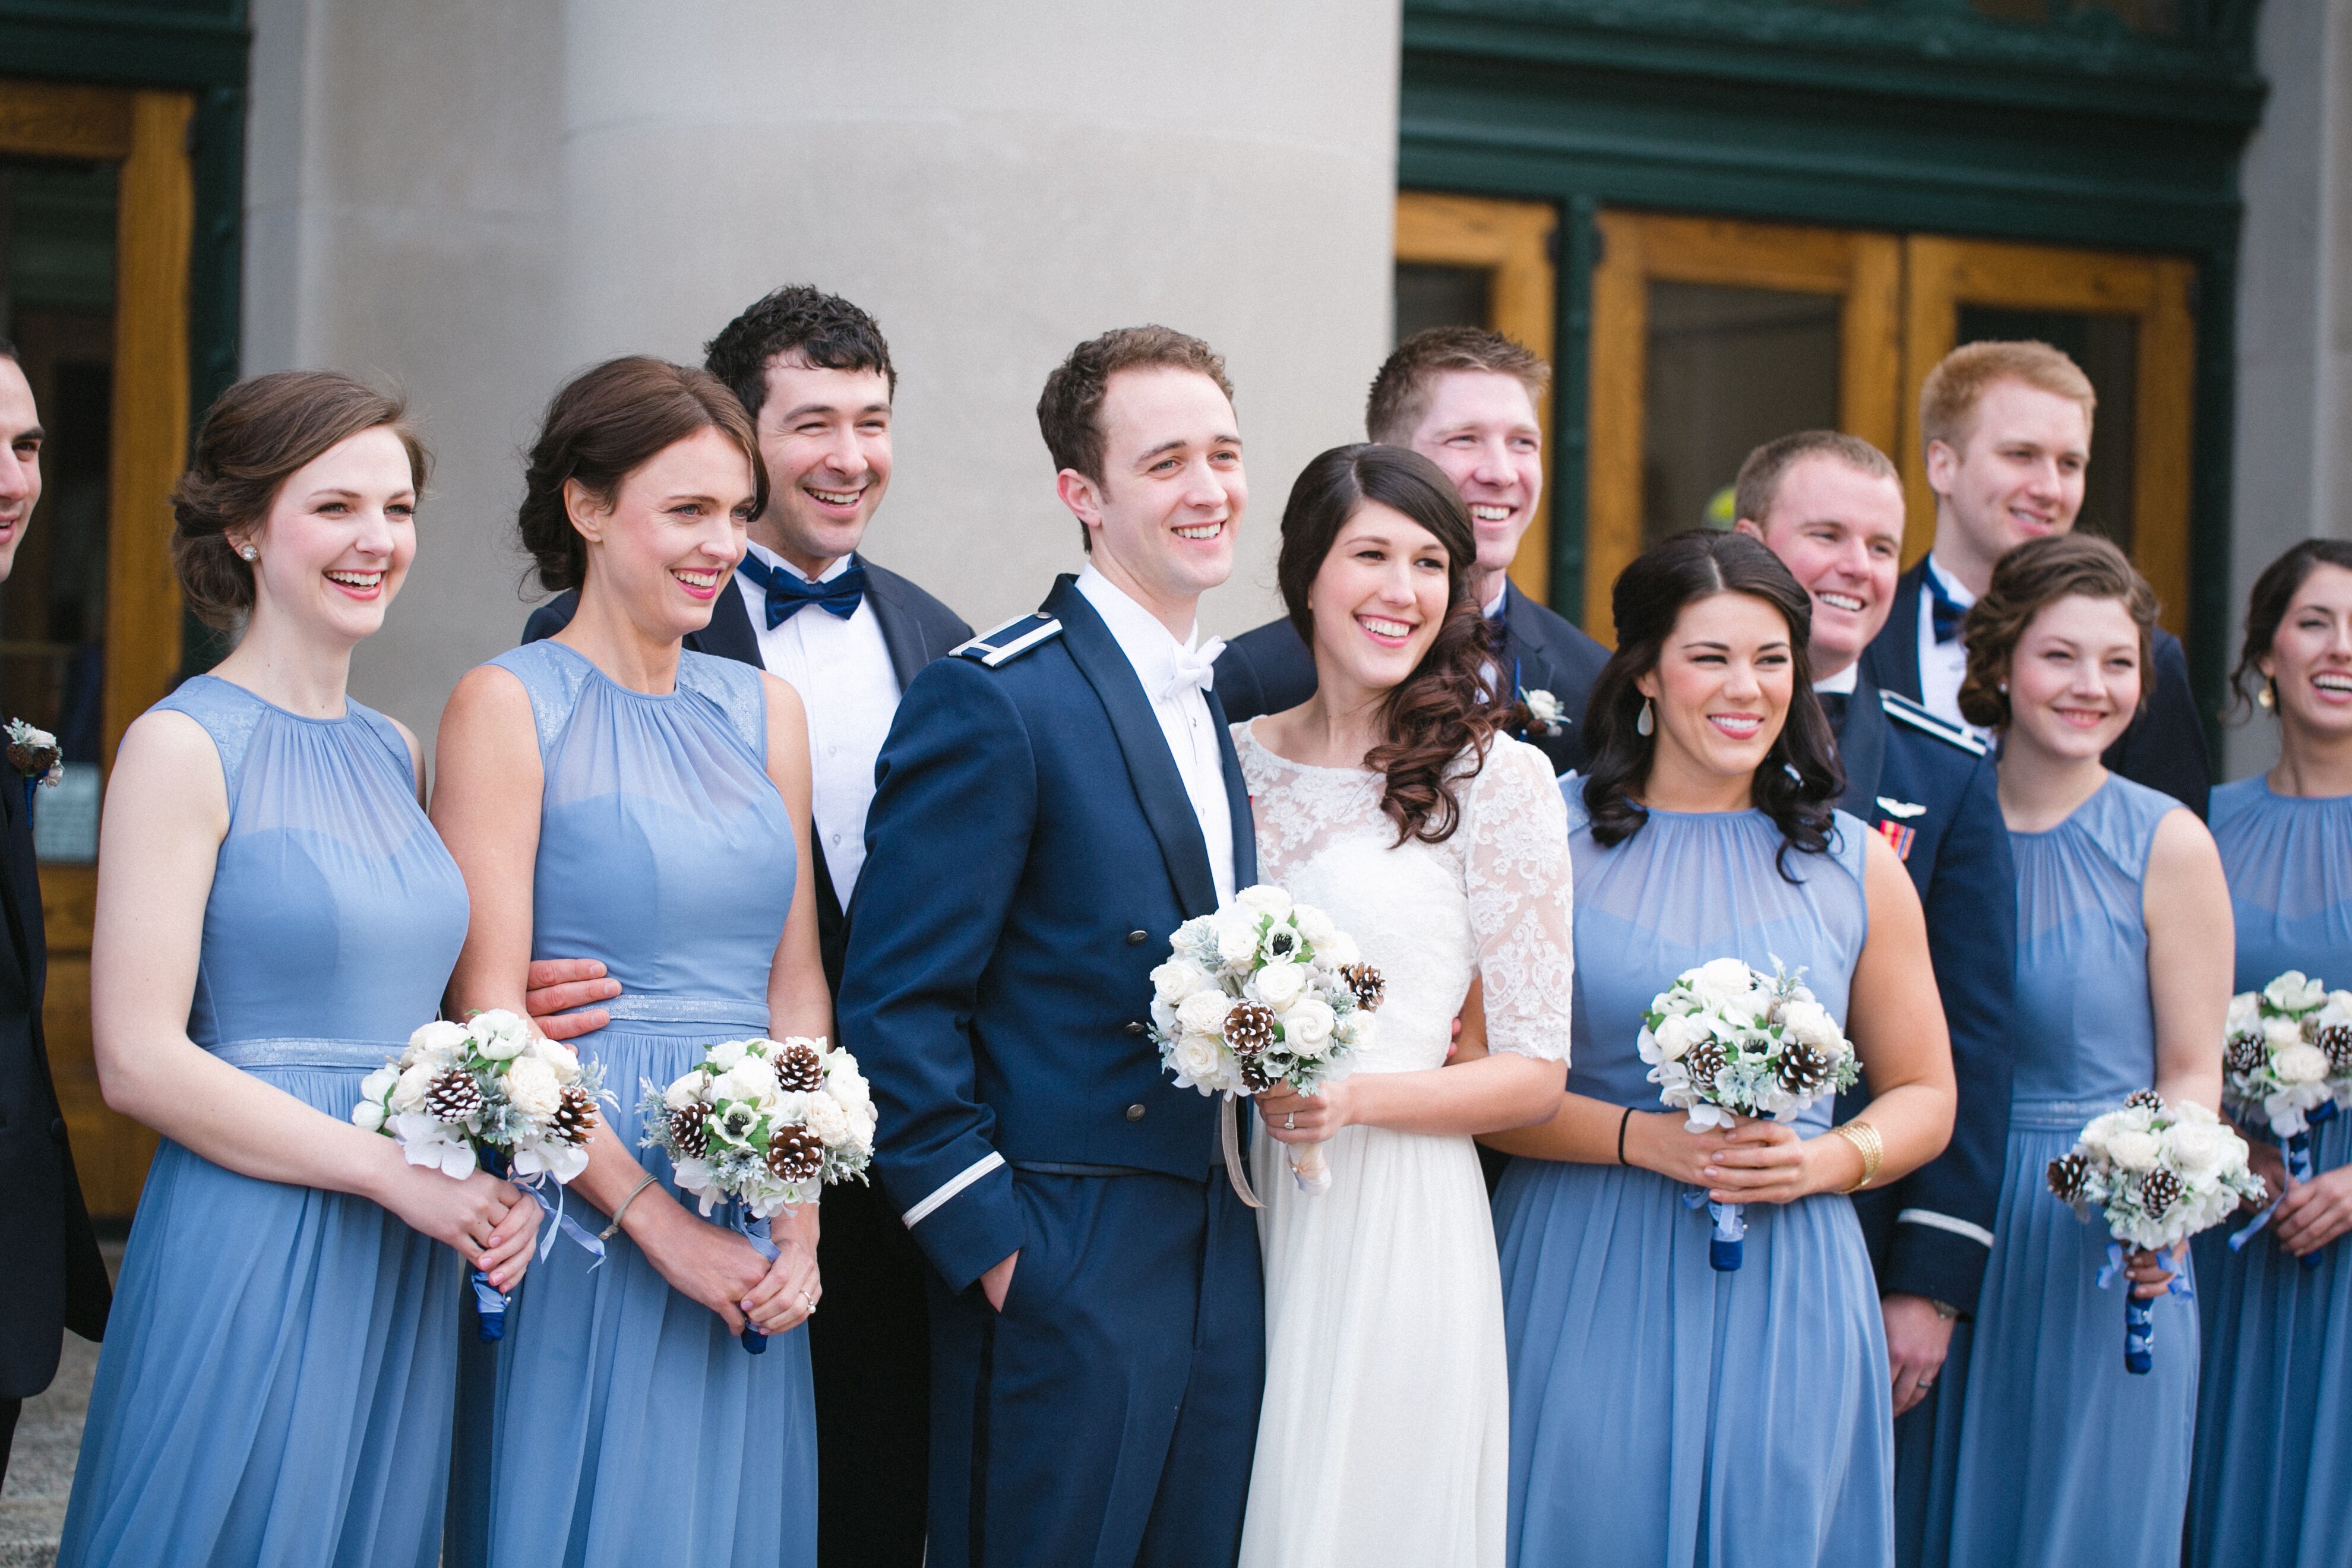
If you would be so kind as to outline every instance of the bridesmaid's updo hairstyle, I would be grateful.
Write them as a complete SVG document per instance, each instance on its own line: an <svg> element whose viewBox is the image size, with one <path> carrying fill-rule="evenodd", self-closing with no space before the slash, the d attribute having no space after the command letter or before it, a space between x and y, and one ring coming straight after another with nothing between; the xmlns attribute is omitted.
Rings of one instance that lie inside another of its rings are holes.
<svg viewBox="0 0 2352 1568"><path fill-rule="evenodd" d="M1382 705L1383 741L1366 754L1366 766L1387 775L1381 808L1398 826L1398 841L1444 842L1460 824L1460 804L1449 772L1466 751L1482 765L1494 736L1517 710L1516 694L1498 696L1489 690L1487 645L1482 615L1471 594L1468 573L1476 557L1476 542L1465 507L1444 473L1425 457L1402 447L1357 443L1328 450L1312 460L1293 485L1281 524L1276 580L1292 625L1311 649L1315 639L1308 594L1343 527L1368 502L1390 507L1430 531L1447 553L1448 606L1434 640L1412 672L1389 693Z"/></svg>
<svg viewBox="0 0 2352 1568"><path fill-rule="evenodd" d="M238 556L232 531L247 536L264 523L281 487L289 477L344 440L373 428L388 428L400 439L408 455L413 486L421 492L428 477L430 458L407 421L404 404L338 372L290 371L260 375L236 384L221 394L207 412L195 438L191 464L173 489L172 559L184 602L206 625L227 630L252 609L255 593L253 568Z"/></svg>
<svg viewBox="0 0 2352 1568"><path fill-rule="evenodd" d="M710 374L649 356L626 356L604 363L580 374L558 393L548 407L540 437L528 454L525 494L518 510L518 531L542 587L550 593L583 586L588 551L564 507L563 486L576 480L603 506L610 506L629 474L671 445L708 428L719 430L745 454L754 483L754 516L767 506L768 481L751 422L733 393Z"/></svg>
<svg viewBox="0 0 2352 1568"><path fill-rule="evenodd" d="M2005 687L2015 648L2036 615L2052 603L2072 595L2121 603L2137 626L2141 685L2138 710L2144 711L2153 689L2152 639L2159 606L2154 592L2118 547L2100 536L2076 531L2031 540L2010 550L1997 561L1986 593L1968 611L1960 630L1968 660L1957 700L1961 714L1970 722L1994 731L2007 727L2012 714Z"/></svg>
<svg viewBox="0 0 2352 1568"><path fill-rule="evenodd" d="M2229 679L2232 692L2233 721L2242 721L2268 683L2257 663L2271 654L2277 630L2298 592L2315 569L2326 564L2352 572L2352 542L2331 539L2305 539L2291 547L2260 574L2250 593L2242 654Z"/></svg>
<svg viewBox="0 0 2352 1568"><path fill-rule="evenodd" d="M1753 804L1773 820L1782 835L1780 874L1791 880L1786 850L1818 854L1827 847L1833 805L1846 784L1831 729L1811 688L1809 659L1811 600L1783 563L1760 542L1744 534L1700 529L1672 535L1646 551L1622 571L1612 589L1612 608L1620 643L1595 682L1584 722L1592 762L1582 791L1595 842L1606 847L1629 838L1646 823L1646 809L1633 798L1646 783L1654 756L1654 736L1642 736L1636 727L1644 700L1635 682L1658 668L1665 644L1685 606L1723 593L1743 594L1769 605L1785 621L1791 650L1792 695L1780 732L1756 770L1751 785Z"/></svg>

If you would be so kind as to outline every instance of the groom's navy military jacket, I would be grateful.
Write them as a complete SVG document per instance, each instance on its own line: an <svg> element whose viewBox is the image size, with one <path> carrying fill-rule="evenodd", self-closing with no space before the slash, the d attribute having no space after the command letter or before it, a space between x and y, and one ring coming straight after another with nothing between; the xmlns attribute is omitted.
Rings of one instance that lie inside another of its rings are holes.
<svg viewBox="0 0 2352 1568"><path fill-rule="evenodd" d="M1864 675L1848 702L1838 737L1848 784L1841 806L1881 832L1902 858L1922 900L1933 967L1950 1034L1958 1097L1952 1140L1941 1155L1904 1179L1855 1198L1881 1291L1913 1294L1973 1310L1989 1255L2003 1172L2011 1079L2016 915L2015 876L2008 833L1997 799L1994 765L1982 742L1905 698L1880 691ZM1868 1091L1858 1086L1837 1107L1842 1121L1861 1109Z"/></svg>
<svg viewBox="0 0 2352 1568"><path fill-rule="evenodd" d="M1108 627L1066 574L1037 615L1006 625L927 667L908 688L877 763L866 859L854 895L838 1028L871 1081L879 1118L875 1172L950 1290L960 1290L1024 1245L1024 1224L1006 1163L1110 1174L1125 1169L1205 1181L1217 1153L1216 1101L1171 1084L1147 1034L1152 969L1166 960L1173 929L1218 904L1204 839L1167 742L1136 674ZM1231 810L1236 889L1255 880L1254 841L1247 791L1213 694L1210 695Z"/></svg>

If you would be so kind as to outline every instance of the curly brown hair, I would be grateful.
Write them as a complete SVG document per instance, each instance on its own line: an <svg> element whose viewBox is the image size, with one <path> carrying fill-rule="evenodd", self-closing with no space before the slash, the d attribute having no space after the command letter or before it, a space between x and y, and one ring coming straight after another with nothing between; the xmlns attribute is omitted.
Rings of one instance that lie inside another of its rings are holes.
<svg viewBox="0 0 2352 1568"><path fill-rule="evenodd" d="M1448 606L1434 640L1412 672L1388 694L1381 708L1384 741L1366 753L1365 765L1386 775L1381 808L1398 826L1398 845L1414 837L1434 845L1450 837L1461 822L1457 784L1483 766L1495 735L1518 713L1515 694L1497 693L1489 674L1493 662L1483 616L1470 589L1468 574L1476 558L1476 541L1465 507L1442 470L1422 455L1399 447L1359 443L1325 451L1311 461L1293 486L1281 524L1277 581L1292 626L1311 648L1315 640L1308 594L1344 525L1369 502L1389 507L1429 531L1447 552ZM1466 772L1456 764L1466 752L1476 760Z"/></svg>
<svg viewBox="0 0 2352 1568"><path fill-rule="evenodd" d="M2144 712L2153 689L2152 641L2159 606L2156 595L2119 548L2104 538L2078 531L2031 540L2004 553L1997 563L1986 593L1967 612L1961 633L1967 655L1966 672L1958 695L1960 712L1969 722L1990 729L2005 729L2012 716L2005 687L2015 648L2034 617L2050 604L2070 595L2122 603L2137 626L2141 682L2138 709Z"/></svg>

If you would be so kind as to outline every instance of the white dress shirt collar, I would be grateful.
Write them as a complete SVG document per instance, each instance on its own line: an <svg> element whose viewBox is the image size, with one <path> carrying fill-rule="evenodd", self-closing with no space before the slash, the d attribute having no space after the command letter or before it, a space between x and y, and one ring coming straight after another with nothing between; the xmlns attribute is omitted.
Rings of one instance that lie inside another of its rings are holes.
<svg viewBox="0 0 2352 1568"><path fill-rule="evenodd" d="M1859 663L1858 659L1836 674L1813 681L1813 690L1818 694L1853 694L1858 689Z"/></svg>
<svg viewBox="0 0 2352 1568"><path fill-rule="evenodd" d="M1486 619L1493 620L1500 618L1504 612L1509 593L1509 583L1507 576L1502 585L1491 599L1482 605L1482 613Z"/></svg>
<svg viewBox="0 0 2352 1568"><path fill-rule="evenodd" d="M1076 578L1076 586L1103 620L1137 672L1149 696L1157 699L1174 676L1178 656L1193 654L1198 647L1197 621L1185 638L1179 640L1169 631L1165 624L1088 563Z"/></svg>
<svg viewBox="0 0 2352 1568"><path fill-rule="evenodd" d="M1933 574L1947 596L1964 610L1972 606L1979 595L1960 583L1952 574L1939 565L1931 551L1926 561L1927 572Z"/></svg>
<svg viewBox="0 0 2352 1568"><path fill-rule="evenodd" d="M800 580L814 584L831 582L846 571L855 559L854 554L837 558L817 577L810 578L799 568L762 544L747 540L747 552L771 568L788 571Z"/></svg>

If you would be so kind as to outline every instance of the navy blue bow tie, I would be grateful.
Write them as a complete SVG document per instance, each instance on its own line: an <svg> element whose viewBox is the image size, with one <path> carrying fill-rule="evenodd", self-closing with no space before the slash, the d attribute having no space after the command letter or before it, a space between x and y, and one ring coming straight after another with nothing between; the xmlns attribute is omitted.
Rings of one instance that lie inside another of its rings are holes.
<svg viewBox="0 0 2352 1568"><path fill-rule="evenodd" d="M741 574L764 590L767 626L772 630L803 608L815 605L845 622L855 615L865 593L866 578L861 563L854 562L837 576L821 583L811 583L786 567L772 568L748 552L738 567Z"/></svg>
<svg viewBox="0 0 2352 1568"><path fill-rule="evenodd" d="M1938 646L1951 643L1958 636L1967 609L1956 602L1944 588L1938 576L1932 567L1923 574L1930 595L1932 624L1935 640Z"/></svg>

